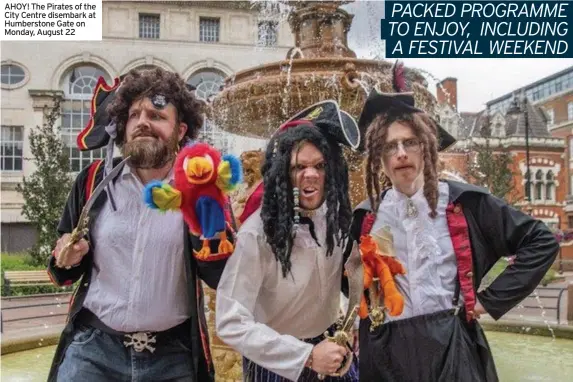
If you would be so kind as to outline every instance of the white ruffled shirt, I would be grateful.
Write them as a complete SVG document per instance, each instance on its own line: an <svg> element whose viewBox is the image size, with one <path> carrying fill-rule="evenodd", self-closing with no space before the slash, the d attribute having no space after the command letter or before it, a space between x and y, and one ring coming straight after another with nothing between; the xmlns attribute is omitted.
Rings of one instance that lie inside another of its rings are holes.
<svg viewBox="0 0 573 382"><path fill-rule="evenodd" d="M446 215L446 209L449 199L449 185L444 182L439 182L439 196L437 210L438 215L435 220L428 216L430 209L421 189L410 198L418 210L417 217L408 217L406 213L408 197L393 188L388 190L379 208L372 230L373 233L386 226L392 231L396 258L406 267L406 275L397 275L396 280L397 286L405 300L404 309L401 315L394 317L386 314L386 322L435 312L452 308L452 299L454 295L457 275L457 263L448 227Z"/></svg>
<svg viewBox="0 0 573 382"><path fill-rule="evenodd" d="M216 330L219 338L255 363L283 377L297 381L312 350L313 346L300 340L315 337L321 334L337 320L340 307L340 295L343 248L335 246L332 256L326 258L326 204L322 205L312 218L320 247L311 236L307 225L300 225L294 242L291 257L292 273L283 278L280 264L266 242L259 208L241 227L238 233L236 249L226 265L217 289L216 314Z"/></svg>

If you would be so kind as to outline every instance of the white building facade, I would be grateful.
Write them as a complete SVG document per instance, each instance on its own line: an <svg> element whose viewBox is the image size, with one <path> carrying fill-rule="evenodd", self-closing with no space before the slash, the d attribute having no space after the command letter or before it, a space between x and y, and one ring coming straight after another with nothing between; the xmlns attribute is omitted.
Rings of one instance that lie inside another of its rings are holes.
<svg viewBox="0 0 573 382"><path fill-rule="evenodd" d="M294 39L287 23L279 24L262 18L249 2L219 1L109 1L103 0L103 40L95 42L49 42L1 41L1 126L2 130L1 175L1 199L2 251L15 251L29 248L34 242L34 232L20 211L24 200L16 190L17 184L34 171L30 149L28 138L30 131L44 122L43 108L55 94L63 94L61 125L63 138L68 144L71 169L76 172L94 160L102 157L103 151L81 152L76 148L76 136L88 122L91 96L98 77L103 76L110 85L114 78L133 69L143 69L158 66L178 73L189 83L195 86L197 96L207 99L217 93L224 79L239 71L265 63L284 59L289 48L294 45ZM207 137L222 150L236 154L246 150L262 147L265 142L225 134L206 121L202 135Z"/></svg>

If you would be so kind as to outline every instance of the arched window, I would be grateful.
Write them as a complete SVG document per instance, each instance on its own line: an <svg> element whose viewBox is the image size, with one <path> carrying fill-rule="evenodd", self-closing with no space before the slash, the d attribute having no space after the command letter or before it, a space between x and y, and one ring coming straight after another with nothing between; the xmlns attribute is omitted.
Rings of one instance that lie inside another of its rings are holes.
<svg viewBox="0 0 573 382"><path fill-rule="evenodd" d="M90 115L91 99L99 77L103 76L108 84L111 84L111 78L101 69L94 65L86 64L71 68L63 78L62 86L65 94L62 110L62 137L69 150L68 154L70 162L70 167L73 172L78 172L95 160L104 158L105 154L105 148L96 150L80 152L77 146L76 139L79 132L83 130L89 120Z"/></svg>
<svg viewBox="0 0 573 382"><path fill-rule="evenodd" d="M194 73L188 78L187 83L195 89L195 94L198 98L210 103L214 97L220 92L224 84L225 74L215 69L203 69ZM226 153L230 149L230 145L228 133L220 129L211 121L206 119L204 124L198 136L198 140L205 141L219 149L222 153Z"/></svg>
<svg viewBox="0 0 573 382"><path fill-rule="evenodd" d="M197 97L208 102L221 91L221 89L224 84L225 75L221 72L215 69L203 69L191 75L187 81L187 83L195 88L195 93Z"/></svg>
<svg viewBox="0 0 573 382"><path fill-rule="evenodd" d="M535 179L536 179L535 186L535 199L538 200L542 200L543 196L543 190L544 186L543 181L543 173L540 169L536 172Z"/></svg>
<svg viewBox="0 0 573 382"><path fill-rule="evenodd" d="M545 196L546 200L554 200L555 198L555 192L554 175L552 171L550 169L546 175L546 182L545 189L546 187L546 192Z"/></svg>

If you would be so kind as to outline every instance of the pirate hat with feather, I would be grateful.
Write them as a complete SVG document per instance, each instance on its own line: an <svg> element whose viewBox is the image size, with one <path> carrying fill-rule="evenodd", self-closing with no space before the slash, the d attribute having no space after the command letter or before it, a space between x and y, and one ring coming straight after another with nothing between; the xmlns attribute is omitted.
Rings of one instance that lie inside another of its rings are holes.
<svg viewBox="0 0 573 382"><path fill-rule="evenodd" d="M397 60L392 69L392 77L393 93L384 93L375 88L373 88L366 101L358 121L358 125L363 136L365 135L369 125L379 114L397 114L426 113L415 106L414 93L408 90L407 81L405 76L403 64ZM455 143L456 139L441 126L436 120L432 118L437 127L438 151L443 151ZM364 140L359 147L360 152L366 148Z"/></svg>

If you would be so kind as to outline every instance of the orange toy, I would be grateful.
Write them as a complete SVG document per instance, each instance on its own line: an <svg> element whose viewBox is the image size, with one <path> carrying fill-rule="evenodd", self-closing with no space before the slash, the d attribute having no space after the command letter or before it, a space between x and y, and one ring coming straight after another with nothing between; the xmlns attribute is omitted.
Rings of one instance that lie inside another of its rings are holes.
<svg viewBox="0 0 573 382"><path fill-rule="evenodd" d="M385 306L388 310L390 315L395 316L402 314L404 304L404 299L398 290L393 277L398 274L406 274L405 269L401 263L393 257L385 254L380 251L378 244L371 235L362 235L359 246L361 253L364 269L364 288L369 289L375 277L380 281L378 293L383 293ZM368 307L365 296L363 294L361 301L359 312L359 316L363 319L368 317Z"/></svg>

